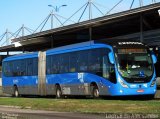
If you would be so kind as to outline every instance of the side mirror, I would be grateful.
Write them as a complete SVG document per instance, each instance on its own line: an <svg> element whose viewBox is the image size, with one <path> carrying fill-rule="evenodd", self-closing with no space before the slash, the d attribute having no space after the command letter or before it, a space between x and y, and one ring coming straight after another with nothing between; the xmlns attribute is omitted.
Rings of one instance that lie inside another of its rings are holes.
<svg viewBox="0 0 160 119"><path fill-rule="evenodd" d="M114 63L115 59L114 61L114 55L111 51L108 55L109 56L109 60L111 64L115 64L115 61Z"/></svg>
<svg viewBox="0 0 160 119"><path fill-rule="evenodd" d="M152 59L154 64L157 63L157 56L156 58L155 54L151 54Z"/></svg>

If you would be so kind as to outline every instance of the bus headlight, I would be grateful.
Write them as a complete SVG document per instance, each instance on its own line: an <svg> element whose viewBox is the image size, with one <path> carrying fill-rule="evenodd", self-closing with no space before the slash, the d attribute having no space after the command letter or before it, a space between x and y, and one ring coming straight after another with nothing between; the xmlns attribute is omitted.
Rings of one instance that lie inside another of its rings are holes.
<svg viewBox="0 0 160 119"><path fill-rule="evenodd" d="M126 84L121 80L119 80L119 81L122 86L122 87L127 88L129 88L127 84Z"/></svg>
<svg viewBox="0 0 160 119"><path fill-rule="evenodd" d="M152 82L150 86L151 87L153 87L156 83L156 77Z"/></svg>

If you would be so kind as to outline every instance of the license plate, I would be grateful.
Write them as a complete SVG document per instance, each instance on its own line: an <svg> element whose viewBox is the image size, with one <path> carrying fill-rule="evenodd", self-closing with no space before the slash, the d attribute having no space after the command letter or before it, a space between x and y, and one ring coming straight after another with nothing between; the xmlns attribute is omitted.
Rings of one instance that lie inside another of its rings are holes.
<svg viewBox="0 0 160 119"><path fill-rule="evenodd" d="M138 93L143 93L145 91L143 90L137 90Z"/></svg>

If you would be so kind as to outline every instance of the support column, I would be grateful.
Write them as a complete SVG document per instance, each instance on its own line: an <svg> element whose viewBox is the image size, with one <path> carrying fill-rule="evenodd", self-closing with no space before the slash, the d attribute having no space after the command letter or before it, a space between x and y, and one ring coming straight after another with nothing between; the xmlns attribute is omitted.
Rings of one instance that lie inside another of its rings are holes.
<svg viewBox="0 0 160 119"><path fill-rule="evenodd" d="M51 48L55 47L54 46L54 37L55 36L51 35Z"/></svg>
<svg viewBox="0 0 160 119"><path fill-rule="evenodd" d="M53 29L53 14L54 14L52 9L51 16L51 29Z"/></svg>
<svg viewBox="0 0 160 119"><path fill-rule="evenodd" d="M143 5L143 0L139 0L140 7L144 6Z"/></svg>
<svg viewBox="0 0 160 119"><path fill-rule="evenodd" d="M25 28L23 23L22 28L22 38L25 34L24 33Z"/></svg>
<svg viewBox="0 0 160 119"><path fill-rule="evenodd" d="M89 39L90 41L93 40L92 37L92 27L89 27Z"/></svg>
<svg viewBox="0 0 160 119"><path fill-rule="evenodd" d="M23 49L23 53L25 53L25 48L23 46L22 51Z"/></svg>
<svg viewBox="0 0 160 119"><path fill-rule="evenodd" d="M142 43L144 39L143 34L143 14L141 12L140 17L140 40Z"/></svg>
<svg viewBox="0 0 160 119"><path fill-rule="evenodd" d="M152 0L152 3L156 3L156 0Z"/></svg>
<svg viewBox="0 0 160 119"><path fill-rule="evenodd" d="M7 56L9 56L9 51L7 51Z"/></svg>
<svg viewBox="0 0 160 119"><path fill-rule="evenodd" d="M93 19L92 18L92 0L87 1L89 2L89 20Z"/></svg>
<svg viewBox="0 0 160 119"><path fill-rule="evenodd" d="M9 45L9 33L7 28L6 31L6 45Z"/></svg>

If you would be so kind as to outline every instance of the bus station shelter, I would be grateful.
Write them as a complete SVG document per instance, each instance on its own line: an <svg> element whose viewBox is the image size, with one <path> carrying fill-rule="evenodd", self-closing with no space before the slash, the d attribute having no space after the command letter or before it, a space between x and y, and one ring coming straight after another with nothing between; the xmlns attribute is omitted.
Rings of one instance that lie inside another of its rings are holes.
<svg viewBox="0 0 160 119"><path fill-rule="evenodd" d="M117 39L130 39L136 41L140 41L145 43L151 47L156 47L160 45L160 3L156 3L150 5L121 12L93 19L86 21L57 28L45 31L18 38L12 39L12 44L7 46L0 47L0 52L22 51L35 51L44 50L52 48L66 45L76 43L92 40L99 40L104 39L108 40ZM15 45L18 43L20 45Z"/></svg>

